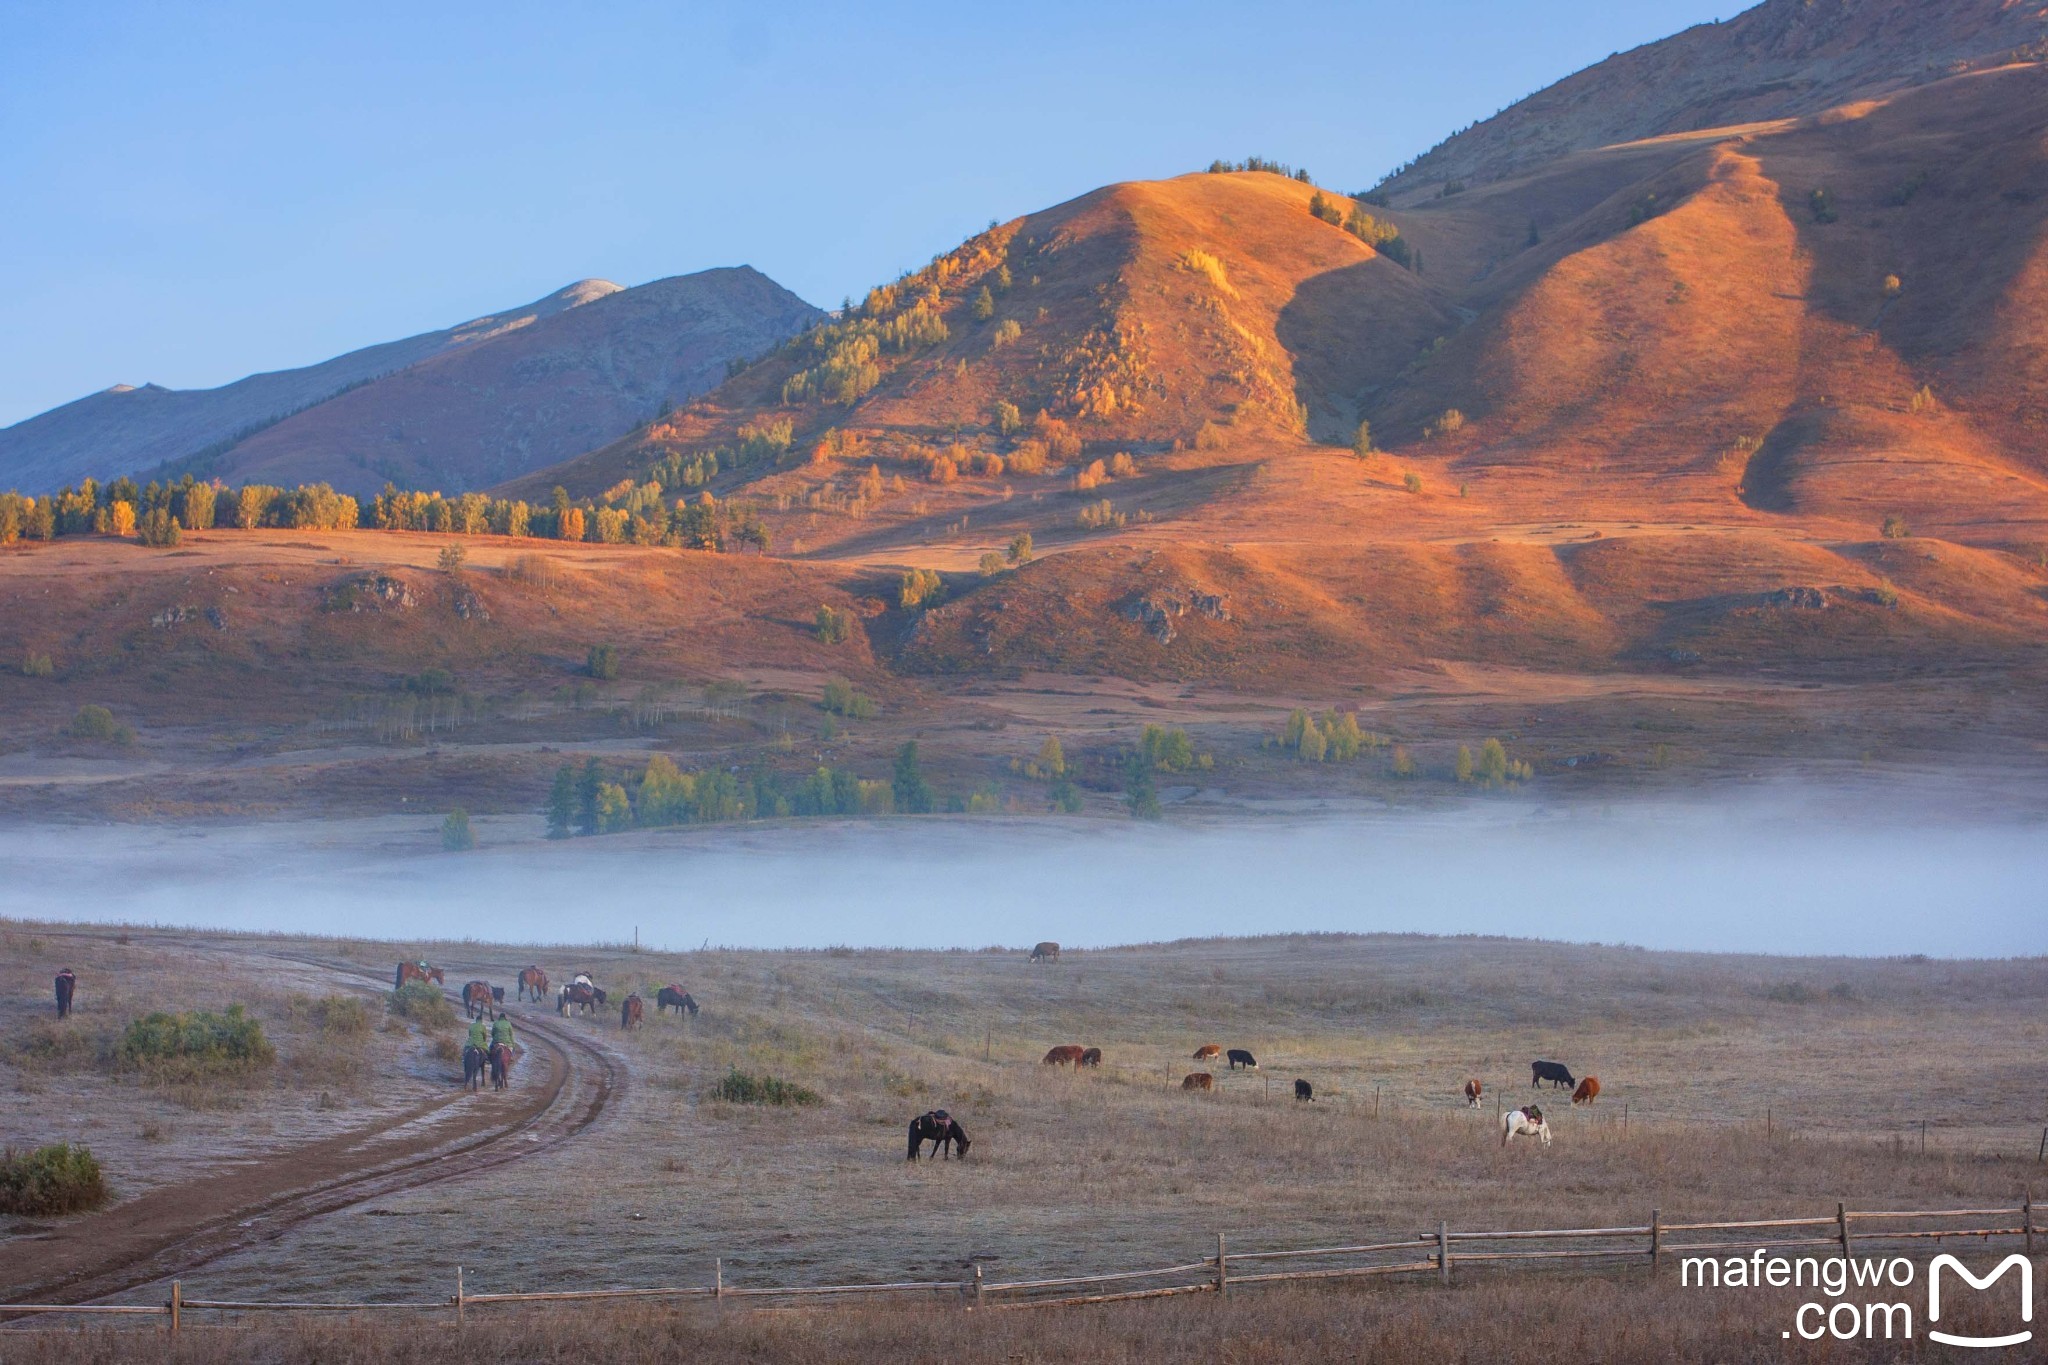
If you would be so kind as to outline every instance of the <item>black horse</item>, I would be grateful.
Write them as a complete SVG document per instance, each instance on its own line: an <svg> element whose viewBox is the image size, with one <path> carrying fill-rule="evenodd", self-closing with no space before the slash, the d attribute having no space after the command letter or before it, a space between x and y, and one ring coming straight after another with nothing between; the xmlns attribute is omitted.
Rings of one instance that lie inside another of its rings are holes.
<svg viewBox="0 0 2048 1365"><path fill-rule="evenodd" d="M508 1044L498 1043L489 1048L489 1065L490 1077L495 1091L502 1091L508 1088L509 1074L513 1059L512 1050Z"/></svg>
<svg viewBox="0 0 2048 1365"><path fill-rule="evenodd" d="M471 1045L463 1049L464 1083L472 1092L480 1091L485 1074L489 1068L490 1058L484 1049Z"/></svg>
<svg viewBox="0 0 2048 1365"><path fill-rule="evenodd" d="M693 1018L699 1013L699 1006L691 995L675 985L667 985L657 991L657 1014L665 1013L668 1008L675 1008L681 1013L686 1013Z"/></svg>
<svg viewBox="0 0 2048 1365"><path fill-rule="evenodd" d="M59 971L54 980L55 997L58 1016L60 1020L68 1017L71 1012L76 988L76 977L70 968Z"/></svg>
<svg viewBox="0 0 2048 1365"><path fill-rule="evenodd" d="M963 1161L970 1145L970 1140L961 1125L944 1110L935 1110L913 1119L909 1126L907 1160L915 1162L922 1154L923 1144L928 1141L935 1144L931 1156L938 1156L943 1152L949 1160L955 1151Z"/></svg>

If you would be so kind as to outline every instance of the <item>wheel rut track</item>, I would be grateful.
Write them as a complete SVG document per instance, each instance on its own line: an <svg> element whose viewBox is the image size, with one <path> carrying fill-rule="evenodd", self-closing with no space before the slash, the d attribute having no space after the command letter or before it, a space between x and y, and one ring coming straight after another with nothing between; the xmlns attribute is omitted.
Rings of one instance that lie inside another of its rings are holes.
<svg viewBox="0 0 2048 1365"><path fill-rule="evenodd" d="M545 1018L521 1014L515 1019L528 1048L528 1075L538 1052L548 1059L548 1079L538 1090L510 1091L525 1102L509 1113L459 1111L467 1092L430 1100L370 1126L234 1165L228 1172L161 1188L46 1233L0 1241L0 1294L7 1302L86 1303L192 1271L229 1254L278 1238L314 1219L366 1202L481 1173L561 1148L595 1124L626 1086L627 1072L604 1048ZM341 959L272 952L263 956L353 978L381 990L387 978ZM310 1164L316 1171L299 1177L294 1171Z"/></svg>

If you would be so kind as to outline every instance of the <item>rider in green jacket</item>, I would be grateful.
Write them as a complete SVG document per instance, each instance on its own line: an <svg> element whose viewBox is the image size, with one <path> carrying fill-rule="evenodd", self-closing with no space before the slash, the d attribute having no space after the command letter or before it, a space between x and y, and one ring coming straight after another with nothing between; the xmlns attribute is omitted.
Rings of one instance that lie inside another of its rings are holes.
<svg viewBox="0 0 2048 1365"><path fill-rule="evenodd" d="M500 1014L491 1028L490 1034L492 1046L503 1045L509 1048L514 1045L514 1031L508 1015Z"/></svg>
<svg viewBox="0 0 2048 1365"><path fill-rule="evenodd" d="M467 1045L482 1051L488 1049L490 1036L489 1026L484 1019L478 1018L469 1025Z"/></svg>

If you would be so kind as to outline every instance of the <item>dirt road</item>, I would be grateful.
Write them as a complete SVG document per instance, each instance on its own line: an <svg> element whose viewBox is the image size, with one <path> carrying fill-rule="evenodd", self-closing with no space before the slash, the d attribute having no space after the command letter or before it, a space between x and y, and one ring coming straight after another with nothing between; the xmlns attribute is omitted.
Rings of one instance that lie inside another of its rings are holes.
<svg viewBox="0 0 2048 1365"><path fill-rule="evenodd" d="M249 1162L215 1176L158 1189L96 1215L9 1238L0 1247L0 1303L82 1303L187 1271L235 1250L278 1237L301 1223L361 1202L465 1176L547 1151L589 1128L624 1087L626 1070L604 1050L551 1022L546 1006L534 1005L512 1011L526 1050L509 1092L472 1094L460 1089L364 1128ZM295 964L317 966L360 990L377 980L358 965L339 960L290 955Z"/></svg>

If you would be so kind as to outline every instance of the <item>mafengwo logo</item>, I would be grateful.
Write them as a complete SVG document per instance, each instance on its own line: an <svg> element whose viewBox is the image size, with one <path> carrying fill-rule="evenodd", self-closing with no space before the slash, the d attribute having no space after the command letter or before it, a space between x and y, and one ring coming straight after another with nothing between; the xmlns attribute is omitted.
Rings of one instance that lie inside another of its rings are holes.
<svg viewBox="0 0 2048 1365"><path fill-rule="evenodd" d="M1941 1317L1942 1273L1946 1267L1973 1288L1980 1291L1988 1290L2010 1270L2017 1268L2020 1293L2020 1321L2031 1322L2033 1314L2032 1264L2023 1254L2012 1253L1988 1274L1980 1278L1954 1256L1944 1253L1933 1259L1928 1272L1928 1336L1935 1341L1958 1347L1996 1348L2024 1344L2032 1339L2031 1328L1997 1337L1976 1337L1948 1333L1935 1328Z"/></svg>

